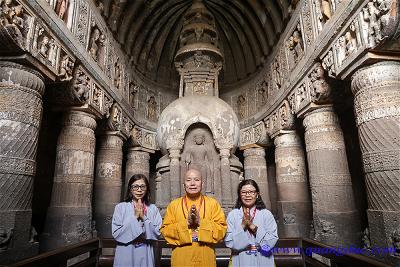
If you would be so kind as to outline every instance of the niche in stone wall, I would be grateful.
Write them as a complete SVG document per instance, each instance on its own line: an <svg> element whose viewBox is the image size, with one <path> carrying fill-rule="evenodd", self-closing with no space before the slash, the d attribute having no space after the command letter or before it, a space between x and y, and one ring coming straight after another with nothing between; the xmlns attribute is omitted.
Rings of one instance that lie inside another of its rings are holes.
<svg viewBox="0 0 400 267"><path fill-rule="evenodd" d="M214 196L217 188L220 187L220 158L214 143L214 138L209 128L205 124L199 123L194 123L188 129L184 141L184 145L180 160L181 168L181 177L184 179L186 171L191 168L195 168L201 171L204 185L203 188L203 193Z"/></svg>

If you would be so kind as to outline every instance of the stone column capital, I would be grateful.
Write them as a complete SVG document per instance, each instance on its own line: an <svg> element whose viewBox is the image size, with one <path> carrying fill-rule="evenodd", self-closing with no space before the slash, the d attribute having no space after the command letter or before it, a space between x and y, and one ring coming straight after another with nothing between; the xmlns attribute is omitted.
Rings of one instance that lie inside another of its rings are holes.
<svg viewBox="0 0 400 267"><path fill-rule="evenodd" d="M383 61L378 63L364 67L358 70L352 75L351 80L351 89L354 95L358 94L360 90L378 90L386 86L400 82L400 62L392 61Z"/></svg>
<svg viewBox="0 0 400 267"><path fill-rule="evenodd" d="M265 157L265 149L262 147L256 147L258 148L253 147L244 150L244 157L258 156L259 157Z"/></svg>
<svg viewBox="0 0 400 267"><path fill-rule="evenodd" d="M324 106L316 109L305 114L305 117L303 121L303 125L306 129L321 125L336 125L340 122L332 106L330 105L328 106Z"/></svg>
<svg viewBox="0 0 400 267"><path fill-rule="evenodd" d="M8 86L24 87L36 91L41 97L43 94L45 89L44 80L43 76L37 71L31 68L13 62L5 61L0 61L0 69L3 69L0 73L0 84Z"/></svg>
<svg viewBox="0 0 400 267"><path fill-rule="evenodd" d="M274 142L275 146L280 147L297 146L301 146L301 140L296 131L295 130L291 130L289 131L282 131L275 137Z"/></svg>
<svg viewBox="0 0 400 267"><path fill-rule="evenodd" d="M90 113L78 110L71 109L65 113L64 118L63 125L66 126L75 126L88 128L94 130L96 129L97 124L94 115Z"/></svg>

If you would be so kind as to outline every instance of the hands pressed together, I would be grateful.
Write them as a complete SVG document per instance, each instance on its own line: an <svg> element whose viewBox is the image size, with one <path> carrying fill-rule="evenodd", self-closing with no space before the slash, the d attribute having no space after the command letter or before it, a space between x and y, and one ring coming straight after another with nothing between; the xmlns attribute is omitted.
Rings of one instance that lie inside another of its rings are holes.
<svg viewBox="0 0 400 267"><path fill-rule="evenodd" d="M199 225L200 221L200 217L199 212L197 209L195 205L192 205L190 209L187 221L188 227L192 229L196 229Z"/></svg>
<svg viewBox="0 0 400 267"><path fill-rule="evenodd" d="M141 200L142 199L138 199L137 203L136 204L135 206L134 204L134 213L135 217L139 220L144 220L144 205Z"/></svg>
<svg viewBox="0 0 400 267"><path fill-rule="evenodd" d="M253 223L250 216L250 210L248 208L244 208L244 215L241 224L244 230L248 229L254 236L256 234L258 227L254 224Z"/></svg>

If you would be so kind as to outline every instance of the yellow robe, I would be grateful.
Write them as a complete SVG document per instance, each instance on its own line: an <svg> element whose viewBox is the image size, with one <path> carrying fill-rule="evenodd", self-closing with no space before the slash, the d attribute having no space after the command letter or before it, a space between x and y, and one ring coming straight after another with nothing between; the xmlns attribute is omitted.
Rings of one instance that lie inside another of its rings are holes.
<svg viewBox="0 0 400 267"><path fill-rule="evenodd" d="M192 230L189 229L187 223L188 212L186 206L183 202L181 197L172 201L169 205L166 212L162 226L160 230L162 234L168 243L175 246L172 252L171 265L178 267L188 267L192 266L201 267L207 267L216 266L216 259L214 245L219 242L224 238L227 228L224 212L218 202L213 198L205 196L200 211L200 224L198 230L198 242L192 242ZM194 202L188 201L187 206L190 210L191 205L195 204L199 209L200 199Z"/></svg>

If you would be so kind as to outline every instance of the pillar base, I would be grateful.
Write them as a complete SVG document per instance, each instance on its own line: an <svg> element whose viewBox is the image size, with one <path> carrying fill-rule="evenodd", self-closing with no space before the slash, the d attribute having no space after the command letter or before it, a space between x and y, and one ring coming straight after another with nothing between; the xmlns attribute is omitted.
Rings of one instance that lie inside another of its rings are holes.
<svg viewBox="0 0 400 267"><path fill-rule="evenodd" d="M361 233L359 230L360 221L359 223L359 215L357 211L353 211L349 212L331 212L327 214L314 214L314 226L316 234L315 239L323 243L333 246L348 246L352 245L358 247L360 246L361 237Z"/></svg>
<svg viewBox="0 0 400 267"><path fill-rule="evenodd" d="M39 243L37 242L29 242L22 246L15 248L9 249L5 251L0 251L0 265L6 265L14 263L34 256L38 254L39 252Z"/></svg>
<svg viewBox="0 0 400 267"><path fill-rule="evenodd" d="M84 241L92 238L92 225L91 210L90 208L64 207L49 207L46 224L47 227L41 236L41 251L47 251Z"/></svg>
<svg viewBox="0 0 400 267"><path fill-rule="evenodd" d="M310 232L310 226L312 221L311 216L309 217L306 215L313 213L309 202L304 202L282 201L277 201L278 211L278 216L280 221L278 225L279 229L279 236L283 238L286 237L304 237L309 238Z"/></svg>
<svg viewBox="0 0 400 267"><path fill-rule="evenodd" d="M393 242L392 244L391 236L394 231L399 228L400 222L400 211L388 211L376 210L368 209L367 212L370 236L371 246L384 247L393 247Z"/></svg>

